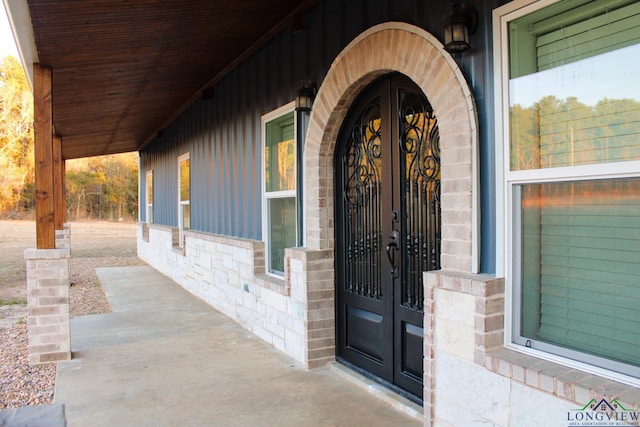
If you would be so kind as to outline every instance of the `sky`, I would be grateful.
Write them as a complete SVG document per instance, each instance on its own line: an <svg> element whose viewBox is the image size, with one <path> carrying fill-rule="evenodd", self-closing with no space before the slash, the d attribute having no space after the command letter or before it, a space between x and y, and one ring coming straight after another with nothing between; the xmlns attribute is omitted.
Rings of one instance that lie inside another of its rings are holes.
<svg viewBox="0 0 640 427"><path fill-rule="evenodd" d="M2 5L0 1L0 58L8 55L12 55L17 58L19 58L17 49L15 43L3 4Z"/></svg>

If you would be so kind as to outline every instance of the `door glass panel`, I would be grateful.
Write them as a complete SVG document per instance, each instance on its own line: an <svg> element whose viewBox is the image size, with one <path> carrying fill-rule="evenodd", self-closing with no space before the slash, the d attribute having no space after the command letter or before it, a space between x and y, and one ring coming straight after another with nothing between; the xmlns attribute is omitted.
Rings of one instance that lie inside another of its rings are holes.
<svg viewBox="0 0 640 427"><path fill-rule="evenodd" d="M342 159L343 176L345 180L343 194L345 229L346 266L345 271L345 290L357 293L370 298L378 299L382 296L381 281L381 183L382 175L381 144L382 132L380 108L380 100L377 98L366 106L353 127L348 134L347 147Z"/></svg>
<svg viewBox="0 0 640 427"><path fill-rule="evenodd" d="M399 90L399 140L400 156L404 156L404 160L400 162L401 174L401 194L405 217L402 226L404 241L403 265L401 269L401 304L419 310L423 310L423 289L422 272L440 268L440 158L439 135L436 118L431 106L425 97L415 93Z"/></svg>

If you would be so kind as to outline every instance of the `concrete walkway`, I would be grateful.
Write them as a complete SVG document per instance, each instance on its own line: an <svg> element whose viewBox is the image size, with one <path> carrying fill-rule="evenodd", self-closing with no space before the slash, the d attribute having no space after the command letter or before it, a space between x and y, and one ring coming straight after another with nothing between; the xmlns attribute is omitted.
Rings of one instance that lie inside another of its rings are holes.
<svg viewBox="0 0 640 427"><path fill-rule="evenodd" d="M77 317L71 323L73 360L59 363L55 393L55 403L65 405L68 427L100 426L294 426L298 427L341 426L421 426L418 417L410 417L411 405L405 407L405 412L398 411L330 368L309 372L305 371L292 359L274 349L158 272L146 266L97 269L98 275L113 310L110 314Z"/></svg>

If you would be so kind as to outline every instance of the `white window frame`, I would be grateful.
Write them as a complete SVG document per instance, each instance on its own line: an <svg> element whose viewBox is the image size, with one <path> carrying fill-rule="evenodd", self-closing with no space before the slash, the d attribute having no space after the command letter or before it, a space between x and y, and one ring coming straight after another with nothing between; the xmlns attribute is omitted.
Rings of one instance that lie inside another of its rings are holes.
<svg viewBox="0 0 640 427"><path fill-rule="evenodd" d="M153 177L153 170L148 170L146 173L146 187L145 191L146 199L146 222L149 224L153 223L153 194L149 195L149 186L150 184L152 193L154 188Z"/></svg>
<svg viewBox="0 0 640 427"><path fill-rule="evenodd" d="M640 386L640 378L607 369L615 365L615 361L580 353L582 362L571 358L572 351L568 350L561 355L546 352L544 345L539 345L535 348L530 348L516 336L519 331L520 309L516 302L519 296L516 281L519 281L519 249L515 247L520 213L515 205L516 201L514 195L519 185L526 184L589 180L606 180L620 178L640 178L640 161L617 162L614 169L610 163L540 169L510 171L509 108L509 67L508 22L563 0L515 0L493 11L494 81L496 112L495 116L496 142L495 158L496 170L496 222L498 226L496 230L496 276L505 278L505 324L504 345L510 349L634 386ZM603 361L607 362L603 368Z"/></svg>
<svg viewBox="0 0 640 427"><path fill-rule="evenodd" d="M266 124L286 114L293 112L294 122L294 159L297 159L297 148L298 150L297 132L298 120L295 111L295 102L291 102L261 116L261 154L262 158L261 167L262 191L262 234L265 245L265 274L282 280L283 276L269 271L269 267L271 262L270 245L270 228L271 220L269 214L269 201L280 198L293 198L297 204L296 196L296 189L283 191L275 191L267 192L266 185L266 156L264 155L266 148ZM297 177L298 171L298 167L297 162L294 162L294 176ZM296 211L296 224L300 219L300 213ZM296 242L298 237L296 228Z"/></svg>
<svg viewBox="0 0 640 427"><path fill-rule="evenodd" d="M177 196L178 206L178 217L179 239L179 247L184 247L184 228L183 207L190 204L190 199L191 195L189 193L189 200L185 201L181 200L181 163L184 161L190 160L190 155L188 152L178 157L177 166L177 186L178 192ZM191 181L190 183L191 172L191 165L189 165L189 192L191 193Z"/></svg>

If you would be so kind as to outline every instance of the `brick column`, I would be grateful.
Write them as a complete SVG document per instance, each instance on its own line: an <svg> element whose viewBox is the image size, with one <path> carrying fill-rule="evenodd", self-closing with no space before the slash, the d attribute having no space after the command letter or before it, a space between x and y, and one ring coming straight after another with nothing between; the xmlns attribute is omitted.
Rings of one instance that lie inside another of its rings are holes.
<svg viewBox="0 0 640 427"><path fill-rule="evenodd" d="M448 337L436 335L436 322L445 318L436 319L436 305L451 313L455 313L455 317L472 319L471 333L473 337L466 340L449 343L450 347L468 344L470 347L460 348L455 357L467 356L467 361L473 361L480 366L484 366L486 354L489 350L501 347L503 342L504 306L504 279L484 274L470 274L457 271L437 270L422 273L425 292L424 317L424 427L435 425L435 401L437 382L435 377L436 343L440 342L441 347ZM436 290L445 290L457 294L458 306L437 299ZM472 308L460 313L459 302L463 297L471 298ZM465 333L458 328L457 334Z"/></svg>
<svg viewBox="0 0 640 427"><path fill-rule="evenodd" d="M332 250L312 250L301 248L287 248L284 255L289 258L289 278L291 286L291 298L305 303L305 329L306 335L303 339L305 344L305 368L312 369L324 367L328 363L335 360L335 279Z"/></svg>
<svg viewBox="0 0 640 427"><path fill-rule="evenodd" d="M29 364L34 365L71 359L69 317L69 268L70 248L62 249L27 249L24 254L27 266L28 349L29 353Z"/></svg>
<svg viewBox="0 0 640 427"><path fill-rule="evenodd" d="M307 346L308 368L313 369L322 367L335 359L335 279L333 255L333 250L307 251L305 264L306 274L307 296Z"/></svg>

